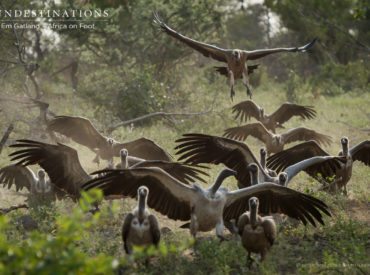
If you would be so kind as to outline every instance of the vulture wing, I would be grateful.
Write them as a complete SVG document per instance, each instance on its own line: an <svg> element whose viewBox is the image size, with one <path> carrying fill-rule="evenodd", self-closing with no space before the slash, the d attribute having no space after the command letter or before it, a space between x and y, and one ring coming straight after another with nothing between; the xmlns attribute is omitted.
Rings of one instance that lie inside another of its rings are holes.
<svg viewBox="0 0 370 275"><path fill-rule="evenodd" d="M91 178L82 167L79 161L78 155L76 150L63 144L53 145L40 142L28 140L18 140L19 143L9 146L15 148L21 148L21 149L10 154L12 157L12 161L18 160L17 164L28 165L37 164L43 168L49 176L52 183L59 189L70 195L75 199L79 197L80 193L80 186Z"/></svg>
<svg viewBox="0 0 370 275"><path fill-rule="evenodd" d="M310 158L320 156L329 156L329 153L325 151L320 147L316 141L311 140L297 145L290 148L282 151L271 156L267 160L267 167L274 170L278 173L297 163ZM325 177L332 177L331 170L327 167L319 165L317 166L312 166L305 170L309 174L314 177L317 177L317 174L320 173ZM328 174L324 173L326 170L331 172Z"/></svg>
<svg viewBox="0 0 370 275"><path fill-rule="evenodd" d="M362 142L353 147L349 150L350 155L351 154L353 161L358 160L364 163L365 165L370 166L370 140L366 140Z"/></svg>
<svg viewBox="0 0 370 275"><path fill-rule="evenodd" d="M90 120L82 117L64 116L58 116L48 121L48 129L59 133L64 135L70 138L77 143L78 143L87 147L95 152L99 148L105 148L107 141L106 137L102 136L98 131L93 125Z"/></svg>
<svg viewBox="0 0 370 275"><path fill-rule="evenodd" d="M224 49L212 45L197 41L193 39L187 37L179 33L172 29L163 22L156 11L154 11L154 22L156 22L165 33L178 40L182 42L188 46L196 50L202 54L207 57L210 57L218 61L225 62L227 62L226 56L228 53L228 51Z"/></svg>
<svg viewBox="0 0 370 275"><path fill-rule="evenodd" d="M319 133L311 129L304 127L297 127L299 128L294 128L282 134L281 135L282 139L285 144L297 141L305 141L314 140L321 144L328 145L332 144L331 143L331 137L327 135Z"/></svg>
<svg viewBox="0 0 370 275"><path fill-rule="evenodd" d="M305 52L315 44L316 38L309 43L301 47L281 48L266 49L262 49L250 51L244 51L244 55L245 53L247 56L247 60L253 60L261 58L268 55L277 53L282 52Z"/></svg>
<svg viewBox="0 0 370 275"><path fill-rule="evenodd" d="M103 173L104 176L93 179L82 186L85 191L94 188L101 188L105 196L114 195L128 196L133 198L137 198L137 189L143 185L149 189L149 193L147 201L149 207L154 209L171 219L186 221L190 219L191 211L192 198L195 192L192 186L186 185L180 182L160 168L154 167L149 168L136 168L116 170L103 170L94 173Z"/></svg>
<svg viewBox="0 0 370 275"><path fill-rule="evenodd" d="M237 140L242 141L246 140L248 137L250 135L256 138L265 143L267 143L270 138L271 140L272 136L272 135L266 128L262 123L259 122L248 124L247 125L230 128L226 129L223 136L227 137L228 138Z"/></svg>
<svg viewBox="0 0 370 275"><path fill-rule="evenodd" d="M241 121L246 121L253 117L258 120L260 116L260 108L254 101L250 100L246 100L237 104L232 107L232 111L233 115L235 112L235 119L238 119L239 115Z"/></svg>
<svg viewBox="0 0 370 275"><path fill-rule="evenodd" d="M215 136L199 134L184 134L184 138L176 140L177 143L181 143L174 149L178 150L176 154L182 154L179 158L179 160L186 160L185 163L197 164L202 163L223 164L229 168L237 172L237 180L247 186L251 185L251 181L249 171L245 168L252 163L256 163L259 167L261 171L261 176L268 177L265 173L259 162L255 157L247 145L241 142L225 138Z"/></svg>
<svg viewBox="0 0 370 275"><path fill-rule="evenodd" d="M325 203L318 199L295 190L272 183L262 183L260 184L233 191L227 193L227 203L223 215L225 220L236 219L245 212L249 210L249 198L253 196L259 198L259 213L265 215L269 215L273 213L281 213L301 221L305 226L308 222L315 226L316 226L315 219L322 224L324 224L320 211L329 216L331 216Z"/></svg>
<svg viewBox="0 0 370 275"><path fill-rule="evenodd" d="M205 176L210 176L203 171L197 168L208 168L200 165L191 165L183 163L174 162L160 161L144 161L134 165L129 168L134 169L134 168L153 167L157 167L162 169L179 181L186 184L189 184L195 181L200 181L205 183L207 182L198 175L201 174Z"/></svg>
<svg viewBox="0 0 370 275"><path fill-rule="evenodd" d="M13 184L16 186L17 191L21 190L25 188L29 191L31 191L31 185L36 183L37 179L35 175L31 169L27 167L20 165L19 165L12 164L7 166L0 169L0 183L3 183L4 187L7 186L9 190L11 188Z"/></svg>
<svg viewBox="0 0 370 275"><path fill-rule="evenodd" d="M113 145L114 156L119 157L121 149L127 149L130 156L132 156L148 160L156 160L171 161L171 156L163 149L153 141L149 139L145 138L140 138L138 139L124 143L115 142Z"/></svg>
<svg viewBox="0 0 370 275"><path fill-rule="evenodd" d="M311 119L315 117L316 116L316 112L313 108L312 106L305 106L289 103L285 103L280 106L280 108L270 115L270 118L277 123L282 124L289 120L294 116L298 116L302 118L303 119Z"/></svg>

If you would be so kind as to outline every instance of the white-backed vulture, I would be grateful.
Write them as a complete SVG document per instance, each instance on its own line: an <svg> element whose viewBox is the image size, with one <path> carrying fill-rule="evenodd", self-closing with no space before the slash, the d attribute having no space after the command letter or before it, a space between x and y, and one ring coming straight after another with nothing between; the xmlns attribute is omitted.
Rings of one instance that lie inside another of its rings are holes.
<svg viewBox="0 0 370 275"><path fill-rule="evenodd" d="M94 161L99 163L99 158L110 161L113 161L113 157L120 157L120 150L124 148L128 150L132 156L149 160L161 160L170 161L171 157L167 152L150 139L145 138L141 138L128 142L123 143L115 141L114 139L103 136L93 125L90 120L82 117L64 116L58 116L48 121L48 128L50 131L54 131L64 135L70 138L77 143L87 147L98 155L97 156Z"/></svg>
<svg viewBox="0 0 370 275"><path fill-rule="evenodd" d="M70 195L75 200L79 198L82 184L88 181L92 178L82 167L76 150L68 146L61 144L54 145L28 140L18 140L19 143L9 146L13 148L21 148L21 149L10 154L13 160L19 162L16 164L27 166L27 165L38 164L44 169L49 176L53 184L59 189ZM161 167L172 175L187 183L199 178L196 173L207 174L197 169L186 166L182 167L181 164L175 164L169 163L168 165L164 164Z"/></svg>
<svg viewBox="0 0 370 275"><path fill-rule="evenodd" d="M157 245L160 240L160 230L157 218L146 209L147 197L148 197L149 189L144 186L140 186L137 191L138 203L137 207L133 211L129 213L125 216L122 228L122 239L124 244L124 248L127 254L132 254L134 245L139 246Z"/></svg>
<svg viewBox="0 0 370 275"><path fill-rule="evenodd" d="M154 22L158 24L165 33L199 52L205 56L221 62L227 63L227 67L216 67L217 71L228 78L230 87L230 95L232 100L235 94L234 89L234 81L238 79L242 79L247 91L247 95L252 96L252 94L249 85L249 75L259 65L249 66L245 64L248 60L255 60L271 54L282 52L305 52L314 45L316 38L309 43L301 47L281 48L265 49L261 49L250 51L235 49L224 49L219 47L194 40L183 35L175 31L163 22L156 11L154 11Z"/></svg>
<svg viewBox="0 0 370 275"><path fill-rule="evenodd" d="M262 262L264 260L266 255L270 248L273 244L276 238L277 232L275 222L271 216L265 217L261 217L258 212L259 208L259 200L255 197L251 197L249 200L249 211L240 216L237 224L238 232L241 238L242 245L248 252L248 260L252 260L251 259L250 253L260 253Z"/></svg>
<svg viewBox="0 0 370 275"><path fill-rule="evenodd" d="M279 152L283 150L285 145L292 142L299 141L315 140L320 143L327 145L331 145L331 137L327 135L319 133L311 129L304 127L300 127L291 129L284 133L280 134L275 134L267 130L261 122L258 122L231 128L225 130L224 135L225 137L241 141L245 141L248 137L248 136L252 136L258 139L264 143L269 154Z"/></svg>
<svg viewBox="0 0 370 275"><path fill-rule="evenodd" d="M269 115L265 114L263 108L258 106L254 101L250 100L246 100L237 104L232 107L232 113L235 114L235 120L239 117L242 122L247 121L252 117L261 122L266 128L274 133L276 132L276 128L285 128L281 125L289 120L294 116L298 116L303 119L311 119L316 116L316 112L313 108L313 106L304 106L286 102L279 107L275 112Z"/></svg>
<svg viewBox="0 0 370 275"><path fill-rule="evenodd" d="M229 168L237 171L238 188L249 187L252 183L249 171L247 170L248 165L253 163L259 167L259 182L268 182L279 183L279 177L273 176L261 165L245 143L225 138L215 136L200 134L183 134L184 137L175 141L180 144L174 149L178 150L176 154L183 154L179 157L179 161L185 160L185 163L193 164L207 163L218 164L222 163ZM329 156L317 157L305 160L290 166L285 167L284 172L287 177L287 184L298 173L308 167L313 166L327 174L335 174L340 165L342 158Z"/></svg>
<svg viewBox="0 0 370 275"><path fill-rule="evenodd" d="M105 196L116 195L135 197L137 188L143 185L149 189L148 206L174 220L190 221L190 232L195 239L197 231L207 232L216 227L216 235L223 240L224 220L236 219L243 213L248 210L248 199L253 196L258 197L261 202L260 212L267 215L278 211L294 218L301 220L303 224L310 223L315 226L315 219L323 224L322 216L320 211L330 216L325 203L313 197L273 183L265 183L229 192L226 187L220 187L225 178L236 174L233 170L227 169L222 170L214 183L209 189L205 189L197 182L187 185L177 180L161 169L154 167L150 168L141 168L117 170L105 170L103 177L94 179L82 186L86 190L97 188L102 189Z"/></svg>
<svg viewBox="0 0 370 275"><path fill-rule="evenodd" d="M342 150L338 155L346 160L341 164L340 169L336 170L334 181L328 184L329 189L333 191L337 189L343 189L344 194L347 194L346 186L352 175L352 171L353 161L359 160L369 167L370 165L370 140L366 140L356 145L350 149L348 143L349 143L348 138L344 137L341 140ZM278 172L285 169L288 166L309 158L317 156L331 156L328 152L324 150L314 141L309 141L297 145L274 155L268 158L267 165L269 168L274 169ZM316 165L318 166L307 167L304 171L312 177L319 180L323 179L324 181L328 178L333 178L333 173L327 173L326 169L321 169L323 165Z"/></svg>
<svg viewBox="0 0 370 275"><path fill-rule="evenodd" d="M273 170L266 167L266 157L267 153L265 148L261 148L260 151L260 164L261 166L269 176L274 177L278 176L277 175L277 173Z"/></svg>

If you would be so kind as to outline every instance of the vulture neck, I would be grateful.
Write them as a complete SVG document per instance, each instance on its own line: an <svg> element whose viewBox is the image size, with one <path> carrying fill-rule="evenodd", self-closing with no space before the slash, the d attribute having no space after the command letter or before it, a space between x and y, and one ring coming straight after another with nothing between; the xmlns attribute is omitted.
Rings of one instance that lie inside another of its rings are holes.
<svg viewBox="0 0 370 275"><path fill-rule="evenodd" d="M128 167L128 161L127 156L121 156L121 169L127 169Z"/></svg>
<svg viewBox="0 0 370 275"><path fill-rule="evenodd" d="M214 196L225 179L230 176L235 175L235 173L233 170L227 169L223 169L225 170L221 171L217 178L215 182L211 187L209 190L210 192L211 197L215 197Z"/></svg>
<svg viewBox="0 0 370 275"><path fill-rule="evenodd" d="M258 208L256 205L255 207L251 207L250 212L250 222L253 229L255 229L257 226L257 222Z"/></svg>
<svg viewBox="0 0 370 275"><path fill-rule="evenodd" d="M261 151L260 156L260 163L263 169L266 169L266 157L265 153L262 153Z"/></svg>
<svg viewBox="0 0 370 275"><path fill-rule="evenodd" d="M38 178L40 179L36 182L35 189L37 193L43 193L45 188L45 178Z"/></svg>
<svg viewBox="0 0 370 275"><path fill-rule="evenodd" d="M251 184L253 185L257 185L259 182L259 175L258 171L250 171L251 180Z"/></svg>
<svg viewBox="0 0 370 275"><path fill-rule="evenodd" d="M348 143L343 143L342 146L343 156L346 156L344 157L348 156L349 151L348 148Z"/></svg>
<svg viewBox="0 0 370 275"><path fill-rule="evenodd" d="M146 204L146 196L144 195L139 195L138 202L138 217L140 222L142 222L144 220L144 216Z"/></svg>

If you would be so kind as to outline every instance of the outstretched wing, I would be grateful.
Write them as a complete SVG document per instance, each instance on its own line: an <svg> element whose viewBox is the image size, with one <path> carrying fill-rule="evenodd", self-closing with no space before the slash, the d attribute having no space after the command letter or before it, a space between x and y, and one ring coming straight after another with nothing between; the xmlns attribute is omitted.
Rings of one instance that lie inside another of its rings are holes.
<svg viewBox="0 0 370 275"><path fill-rule="evenodd" d="M329 153L322 149L316 141L311 140L294 146L288 149L282 151L271 156L267 160L267 167L274 170L278 173L295 164L310 158L320 156L329 156ZM305 170L309 175L316 178L318 173L321 173L325 177L332 177L332 170L328 167L319 165L317 166L313 166ZM329 171L328 175L325 171Z"/></svg>
<svg viewBox="0 0 370 275"><path fill-rule="evenodd" d="M298 116L302 118L303 119L311 119L315 117L316 116L316 112L313 108L312 106L305 106L289 103L285 103L280 106L280 108L270 115L270 119L271 119L277 123L282 124L289 120L294 116Z"/></svg>
<svg viewBox="0 0 370 275"><path fill-rule="evenodd" d="M223 136L227 137L228 138L242 141L246 140L250 135L256 138L265 143L266 143L272 138L272 134L266 128L262 123L258 122L254 123L248 124L247 125L230 128L226 129Z"/></svg>
<svg viewBox="0 0 370 275"><path fill-rule="evenodd" d="M153 11L154 17L154 22L157 23L164 32L174 38L182 42L188 46L196 50L202 54L207 57L210 57L218 61L225 62L227 62L226 56L227 54L227 50L212 45L197 41L193 39L187 37L179 33L172 29L162 21L157 12L158 11Z"/></svg>
<svg viewBox="0 0 370 275"><path fill-rule="evenodd" d="M247 56L247 60L253 60L261 58L271 54L279 53L280 52L305 52L315 44L316 38L309 43L301 47L281 48L266 49L262 49L250 51L243 51Z"/></svg>
<svg viewBox="0 0 370 275"><path fill-rule="evenodd" d="M195 181L200 181L206 183L204 179L199 176L199 174L206 176L210 176L205 172L197 168L208 168L200 165L191 165L183 163L174 162L160 161L142 161L130 167L131 169L135 168L150 167L157 167L162 169L172 176L178 180L183 183L189 184Z"/></svg>
<svg viewBox="0 0 370 275"><path fill-rule="evenodd" d="M18 140L19 143L9 146L13 148L22 148L8 155L12 157L11 161L18 161L18 165L28 165L37 164L42 167L49 176L52 183L59 189L70 195L75 199L79 197L81 185L90 179L90 177L82 167L79 161L78 155L76 150L68 146L62 144L54 145L44 143L30 140Z"/></svg>
<svg viewBox="0 0 370 275"><path fill-rule="evenodd" d="M236 177L244 186L251 186L251 181L249 171L245 168L252 163L256 163L262 171L263 169L247 145L241 142L225 138L215 136L199 134L183 134L184 138L176 140L176 143L181 143L175 148L177 151L177 155L183 154L179 158L179 160L185 160L185 163L196 164L202 163L223 164L229 168L238 172ZM261 172L262 175L265 175Z"/></svg>
<svg viewBox="0 0 370 275"><path fill-rule="evenodd" d="M30 168L20 165L19 165L12 164L7 166L0 169L0 183L3 183L3 187L7 186L9 190L12 186L14 184L16 188L16 191L23 190L21 189L25 188L29 191L31 191L31 185L36 183L37 180L34 173L33 172Z"/></svg>
<svg viewBox="0 0 370 275"><path fill-rule="evenodd" d="M281 133L282 140L283 140L285 144L297 141L305 141L314 140L318 142L320 144L327 145L327 146L331 144L331 137L327 135L323 134L320 133L308 128L304 127L299 127L290 130L282 134Z"/></svg>
<svg viewBox="0 0 370 275"><path fill-rule="evenodd" d="M191 186L183 184L161 169L156 167L149 168L142 168L111 170L104 170L93 173L95 174L102 173L104 176L91 180L82 186L85 191L94 188L101 188L105 196L113 195L118 196L128 196L133 198L137 198L137 189L143 185L149 188L148 202L148 206L165 215L172 219L185 221L190 219L192 198L194 194L194 190Z"/></svg>
<svg viewBox="0 0 370 275"><path fill-rule="evenodd" d="M156 160L171 161L171 156L165 150L158 145L152 140L145 138L140 138L129 142L121 143L117 142L113 144L113 148L114 156L119 157L121 149L127 149L130 155L136 157L148 160Z"/></svg>
<svg viewBox="0 0 370 275"><path fill-rule="evenodd" d="M366 140L362 142L353 147L349 150L350 155L351 154L353 161L357 160L363 162L365 165L370 166L370 140Z"/></svg>
<svg viewBox="0 0 370 275"><path fill-rule="evenodd" d="M101 135L88 119L82 117L64 116L58 116L48 121L48 128L50 131L54 131L64 135L70 138L77 143L85 146L94 151L99 148L104 148L107 142L105 137Z"/></svg>
<svg viewBox="0 0 370 275"><path fill-rule="evenodd" d="M249 210L249 198L256 197L259 199L259 214L268 215L275 213L281 213L301 221L305 226L308 222L315 226L316 226L315 219L322 224L324 224L321 212L329 216L331 216L325 203L318 199L295 190L272 183L263 183L234 191L232 191L227 193L227 204L224 210L224 220L229 220L237 218L245 212Z"/></svg>
<svg viewBox="0 0 370 275"><path fill-rule="evenodd" d="M232 111L233 115L235 112L235 119L238 119L239 115L241 121L246 121L253 117L258 120L260 117L260 108L254 101L250 100L246 100L237 104L232 107Z"/></svg>

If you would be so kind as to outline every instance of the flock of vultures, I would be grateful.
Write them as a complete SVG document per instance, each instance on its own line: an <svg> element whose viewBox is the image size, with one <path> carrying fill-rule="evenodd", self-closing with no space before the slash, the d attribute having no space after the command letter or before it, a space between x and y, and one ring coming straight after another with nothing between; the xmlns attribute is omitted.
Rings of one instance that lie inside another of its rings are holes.
<svg viewBox="0 0 370 275"><path fill-rule="evenodd" d="M122 228L122 237L125 251L130 255L135 245L157 245L161 237L160 225L155 215L149 212L150 207L171 219L185 221L181 228L188 228L195 239L198 231L206 232L215 229L217 237L224 241L224 226L234 233L240 235L242 244L248 253L249 260L251 253L259 253L262 261L276 238L277 232L272 214L282 214L306 224L324 224L323 215L331 215L324 201L287 187L299 172L304 171L321 182L323 191L347 193L346 186L351 177L353 162L357 160L370 167L370 140L366 140L350 148L348 138L344 137L340 140L343 149L338 156L330 154L321 147L331 144L331 137L305 127L292 129L277 135L276 130L293 117L304 119L315 119L316 113L313 107L286 103L270 115L265 114L263 109L250 99L239 103L231 108L236 120L247 121L253 117L258 121L243 126L226 129L223 137L194 133L184 134L181 139L176 140L176 153L179 157L177 162L163 149L153 141L144 137L133 141L121 143L100 134L88 119L80 117L58 116L48 121L48 130L64 135L96 153L95 162L107 161L107 168L90 174L85 171L80 162L76 150L61 143L51 144L30 140L19 140L11 146L14 150L10 155L14 163L0 169L0 182L9 188L15 184L17 190L28 189L31 196L50 193L55 198L61 199L68 197L77 202L82 191L100 187L106 199L138 198L138 206L125 216ZM223 67L216 67L217 71L228 77L232 99L234 95L234 80L243 79L248 95L252 95L249 85L249 75L257 66L246 66L246 61L258 59L267 55L282 52L304 52L314 45L315 40L303 47L279 48L248 51L224 49L194 40L180 34L165 24L154 11L155 22L165 33L208 57L227 64ZM203 188L207 176L205 164L222 164L227 167L221 170L211 188ZM260 156L255 156L244 141L251 135L266 144L260 151ZM233 177L239 189L231 191L221 185L227 177ZM284 145L301 140L303 142L284 151ZM37 165L42 168L35 176L29 165ZM114 163L114 157L120 158L119 163Z"/></svg>

